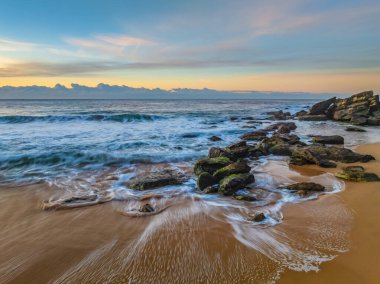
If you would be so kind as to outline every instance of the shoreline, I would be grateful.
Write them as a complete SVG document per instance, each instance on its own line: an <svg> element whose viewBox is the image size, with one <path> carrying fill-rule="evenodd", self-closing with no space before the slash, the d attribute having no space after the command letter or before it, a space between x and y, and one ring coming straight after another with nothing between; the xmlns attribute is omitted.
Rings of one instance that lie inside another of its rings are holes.
<svg viewBox="0 0 380 284"><path fill-rule="evenodd" d="M378 283L378 258L380 254L380 245L378 241L380 238L380 224L377 217L380 216L380 182L369 182L365 183L345 181L345 190L335 194L346 206L352 212L353 218L351 231L349 236L351 243L350 249L346 252L339 254L335 259L321 264L319 272L297 272L288 270L283 273L278 283L360 283ZM369 171L380 175L380 142L377 143L360 145L355 148L355 151L362 154L371 154L377 159L368 163L355 163L351 165L361 165ZM296 214L297 210L297 204L290 204L284 207L284 216ZM322 170L318 166L292 167L301 173ZM333 169L323 169L324 171L334 173L346 165L339 163L337 168ZM322 205L324 198L320 198Z"/></svg>

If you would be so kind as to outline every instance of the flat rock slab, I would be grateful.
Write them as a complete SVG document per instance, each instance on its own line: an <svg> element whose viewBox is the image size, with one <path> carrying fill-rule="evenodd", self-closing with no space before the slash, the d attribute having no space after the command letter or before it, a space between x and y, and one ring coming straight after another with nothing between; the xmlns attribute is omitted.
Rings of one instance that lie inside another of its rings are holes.
<svg viewBox="0 0 380 284"><path fill-rule="evenodd" d="M170 185L176 185L181 184L186 181L188 177L180 171L172 169L165 169L155 172L151 172L134 177L123 185L127 185L126 186L135 190L145 190L157 188Z"/></svg>

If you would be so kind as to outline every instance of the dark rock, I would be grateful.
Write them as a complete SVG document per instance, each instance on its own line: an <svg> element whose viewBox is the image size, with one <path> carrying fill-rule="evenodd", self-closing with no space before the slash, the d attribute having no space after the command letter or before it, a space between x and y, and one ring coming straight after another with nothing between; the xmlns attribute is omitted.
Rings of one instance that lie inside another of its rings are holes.
<svg viewBox="0 0 380 284"><path fill-rule="evenodd" d="M232 163L232 162L229 158L225 157L216 157L214 158L204 158L197 161L194 166L194 171L196 175L200 175L201 173L206 172L212 175L215 172L219 169L220 169Z"/></svg>
<svg viewBox="0 0 380 284"><path fill-rule="evenodd" d="M234 174L229 176L228 176L221 180L219 184L220 185L219 192L220 193L224 195L230 195L234 194L237 190L245 188L248 185L253 182L254 182L254 176L250 174Z"/></svg>
<svg viewBox="0 0 380 284"><path fill-rule="evenodd" d="M208 194L217 193L219 189L219 185L217 183L216 185L208 186L204 191L204 193Z"/></svg>
<svg viewBox="0 0 380 284"><path fill-rule="evenodd" d="M242 120L251 120L251 121L256 119L253 117L243 117Z"/></svg>
<svg viewBox="0 0 380 284"><path fill-rule="evenodd" d="M279 111L267 112L266 114L270 115L271 116L267 119L276 120L286 120L292 118L292 115L288 112L284 112L281 110Z"/></svg>
<svg viewBox="0 0 380 284"><path fill-rule="evenodd" d="M352 117L350 121L350 123L351 123L355 125L364 125L368 124L368 118L364 116L356 115L352 115Z"/></svg>
<svg viewBox="0 0 380 284"><path fill-rule="evenodd" d="M257 213L253 215L248 218L249 221L257 222L261 222L265 220L266 218L265 214L263 213Z"/></svg>
<svg viewBox="0 0 380 284"><path fill-rule="evenodd" d="M249 128L250 129L256 129L256 126L250 125L246 125L241 127L241 128L245 129Z"/></svg>
<svg viewBox="0 0 380 284"><path fill-rule="evenodd" d="M246 147L247 146L247 142L245 141L241 141L234 143L229 145L229 146L226 147L227 150L232 150L237 149L242 147Z"/></svg>
<svg viewBox="0 0 380 284"><path fill-rule="evenodd" d="M334 135L332 136L315 136L313 137L313 141L314 143L325 144L344 144L344 139L342 136Z"/></svg>
<svg viewBox="0 0 380 284"><path fill-rule="evenodd" d="M351 166L343 169L343 171L335 174L336 177L350 181L359 182L375 182L380 181L380 179L375 173L371 173L365 172L364 168L360 166Z"/></svg>
<svg viewBox="0 0 380 284"><path fill-rule="evenodd" d="M280 145L276 145L270 148L269 149L269 153L273 155L282 156L289 156L293 153L292 152L289 145L283 144L278 144Z"/></svg>
<svg viewBox="0 0 380 284"><path fill-rule="evenodd" d="M199 136L196 134L185 134L181 136L183 137L181 138L195 138Z"/></svg>
<svg viewBox="0 0 380 284"><path fill-rule="evenodd" d="M296 117L303 116L307 115L309 113L307 111L303 110L300 111L296 113L295 114Z"/></svg>
<svg viewBox="0 0 380 284"><path fill-rule="evenodd" d="M219 137L217 136L211 136L209 139L209 140L215 142L223 140Z"/></svg>
<svg viewBox="0 0 380 284"><path fill-rule="evenodd" d="M336 99L336 97L333 97L333 98L320 102L312 106L309 112L310 115L319 115L326 114L327 111L329 107L335 103Z"/></svg>
<svg viewBox="0 0 380 284"><path fill-rule="evenodd" d="M228 152L223 149L216 147L211 147L209 150L208 157L210 158L225 157L230 158Z"/></svg>
<svg viewBox="0 0 380 284"><path fill-rule="evenodd" d="M267 132L262 130L257 130L259 131L255 131L244 134L241 137L240 135L240 139L244 140L253 141L257 140L261 140L265 138L266 138Z"/></svg>
<svg viewBox="0 0 380 284"><path fill-rule="evenodd" d="M303 183L298 183L282 187L284 189L292 190L297 191L306 191L304 192L313 191L320 192L325 190L325 187L319 184L318 184L311 182L301 182Z"/></svg>
<svg viewBox="0 0 380 284"><path fill-rule="evenodd" d="M146 204L142 206L141 206L139 210L141 212L147 213L154 212L155 210L150 204Z"/></svg>
<svg viewBox="0 0 380 284"><path fill-rule="evenodd" d="M171 169L165 169L158 172L151 172L144 175L134 177L124 184L128 187L137 190L144 190L156 188L164 186L171 185L182 184L188 178L184 174L178 171Z"/></svg>
<svg viewBox="0 0 380 284"><path fill-rule="evenodd" d="M356 153L351 150L346 148L336 147L331 146L331 147L320 146L316 145L305 147L297 147L293 149L290 161L291 164L299 165L312 164L323 166L327 160L331 160L339 162L347 163L364 162L368 162L375 159L370 155L364 155Z"/></svg>
<svg viewBox="0 0 380 284"><path fill-rule="evenodd" d="M293 122L282 122L284 123L279 123L273 124L267 127L266 130L268 131L272 131L277 130L278 133L288 133L291 131L296 129L297 127L295 123Z"/></svg>
<svg viewBox="0 0 380 284"><path fill-rule="evenodd" d="M218 181L224 178L233 174L248 173L249 173L251 169L246 161L242 160L231 164L216 171L213 176Z"/></svg>
<svg viewBox="0 0 380 284"><path fill-rule="evenodd" d="M197 181L197 185L200 190L204 190L204 189L217 183L217 181L212 175L207 172L202 172L198 177Z"/></svg>
<svg viewBox="0 0 380 284"><path fill-rule="evenodd" d="M233 198L240 201L248 201L250 202L257 201L257 198L255 196L248 194L235 194L234 193Z"/></svg>
<svg viewBox="0 0 380 284"><path fill-rule="evenodd" d="M349 132L366 132L366 131L365 129L351 126L347 126L345 130Z"/></svg>
<svg viewBox="0 0 380 284"><path fill-rule="evenodd" d="M308 115L300 116L297 118L301 121L326 121L328 119L326 115L322 114L323 115Z"/></svg>
<svg viewBox="0 0 380 284"><path fill-rule="evenodd" d="M375 126L380 126L380 108L379 106L379 110L374 112L369 116L367 121L368 125Z"/></svg>
<svg viewBox="0 0 380 284"><path fill-rule="evenodd" d="M231 116L233 117L230 117L230 121L237 121L239 118L235 116Z"/></svg>
<svg viewBox="0 0 380 284"><path fill-rule="evenodd" d="M331 161L322 159L320 160L319 160L318 164L320 167L327 168L336 168L337 166L337 164Z"/></svg>

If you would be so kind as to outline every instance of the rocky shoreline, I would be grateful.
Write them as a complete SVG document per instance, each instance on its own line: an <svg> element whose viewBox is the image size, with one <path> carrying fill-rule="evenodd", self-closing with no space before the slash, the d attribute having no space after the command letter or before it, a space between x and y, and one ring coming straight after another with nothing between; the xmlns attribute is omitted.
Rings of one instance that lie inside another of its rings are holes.
<svg viewBox="0 0 380 284"><path fill-rule="evenodd" d="M275 122L262 129L252 131L242 134L237 142L223 148L215 147L210 148L207 156L196 161L194 165L194 171L197 181L197 191L204 194L219 194L223 196L229 196L237 200L251 202L257 199L255 180L252 163L264 156L286 156L290 165L315 165L325 168L335 168L338 162L349 164L359 162L364 163L374 160L373 156L360 154L344 147L344 138L338 135L328 136L313 135L311 143L304 143L294 132L297 128L297 123L293 121ZM328 120L344 121L360 125L380 125L380 109L379 98L370 91L358 94L346 99L339 99L333 98L313 105L309 111L303 111L293 114L281 111L267 113L269 120L315 120L319 121ZM186 174L179 170L171 168L166 168L157 172L150 172L135 176L123 184L134 191L150 190L170 185L179 185L191 179L191 175ZM111 201L112 197L100 195L75 196L58 200L44 202L43 210L60 209L79 207L98 204ZM367 173L363 167L347 167L342 172L335 174L338 178L351 181L364 182L379 181L379 177L372 173ZM302 197L306 197L316 193L323 193L326 189L321 185L310 182L304 182L289 185L279 188ZM151 204L146 203L130 216L147 216L160 213L163 209L154 208ZM259 212L253 216L247 216L247 220L255 222L262 222L267 217L263 212ZM242 120L247 121L247 128L255 128L254 123L261 124L254 117L246 117ZM346 131L365 131L364 129L350 126ZM209 141L217 142L222 139L214 135ZM135 197L134 200L147 201L146 195L139 198ZM240 118L231 117L231 122L236 121ZM154 198L154 193L148 196ZM161 198L159 192L156 197Z"/></svg>

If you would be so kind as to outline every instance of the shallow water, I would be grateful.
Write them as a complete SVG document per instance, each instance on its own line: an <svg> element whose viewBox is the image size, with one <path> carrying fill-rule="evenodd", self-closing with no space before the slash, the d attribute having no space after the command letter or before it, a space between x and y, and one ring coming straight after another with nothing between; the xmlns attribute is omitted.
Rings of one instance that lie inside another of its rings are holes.
<svg viewBox="0 0 380 284"><path fill-rule="evenodd" d="M214 195L203 195L196 191L194 176L181 186L170 186L142 193L127 188L124 183L139 172L172 167L191 174L194 160L206 155L211 146L225 146L236 141L241 134L250 131L241 126L253 125L260 129L271 124L264 112L282 109L293 113L311 105L314 101L0 101L0 184L1 219L6 221L0 235L4 257L0 258L0 271L4 272L0 282L19 281L35 270L35 266L45 264L49 255L64 259L64 263L49 272L42 270L38 279L60 283L134 283L201 282L226 283L257 282L264 283L276 281L284 269L300 271L317 271L321 263L330 260L349 248L347 236L350 226L351 214L333 194L344 189L344 185L330 174L316 171L310 175L301 175L288 167L286 158L270 156L251 162L256 180L252 191L260 199L252 203ZM380 140L380 133L371 127L366 133L352 133L343 131L346 125L333 122L297 122L296 134L306 141L310 140L309 134L339 134L344 136L348 147ZM41 212L40 205L42 200L94 193L101 193L113 198L112 203L62 212ZM327 190L323 196L314 195L303 198L278 188L299 181L313 181L325 185ZM160 192L160 198L148 198L149 203L163 212L157 215L143 218L131 218L124 215L143 205L133 197ZM298 204L300 216L283 216L282 208L290 204ZM247 216L263 211L267 217L265 221L257 224L247 221ZM59 243L80 251L68 253L53 247ZM212 143L209 139L213 134L221 137L222 141ZM257 123L249 124L243 117L255 117ZM330 205L322 209L318 205L321 199ZM42 258L34 255L37 249L41 250ZM88 238L89 233L102 235ZM230 117L237 117L237 121L231 121ZM10 217L11 210L17 212ZM31 245L19 246L25 242Z"/></svg>

